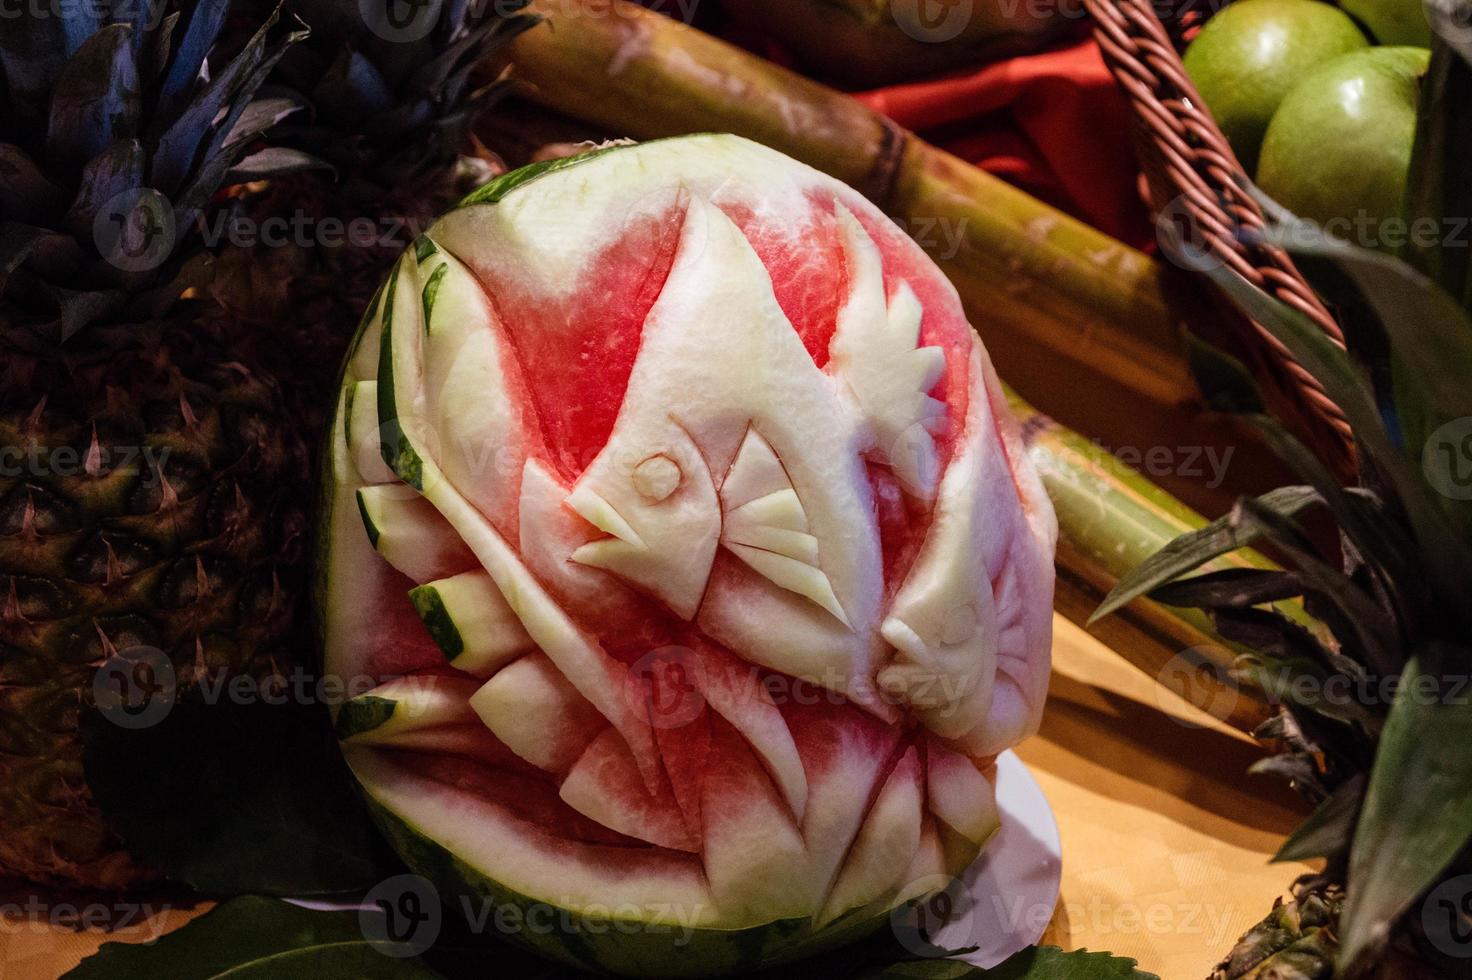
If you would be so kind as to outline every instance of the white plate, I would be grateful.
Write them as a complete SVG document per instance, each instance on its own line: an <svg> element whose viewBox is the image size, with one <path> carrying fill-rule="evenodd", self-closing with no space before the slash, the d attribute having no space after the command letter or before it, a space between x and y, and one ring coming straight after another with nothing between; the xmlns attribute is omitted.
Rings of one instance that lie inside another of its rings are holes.
<svg viewBox="0 0 1472 980"><path fill-rule="evenodd" d="M900 942L919 956L976 947L961 959L982 968L992 968L1040 940L1056 908L1061 888L1061 842L1057 823L1042 789L1017 756L1009 751L998 758L997 795L1002 827L981 856L952 886L924 907L897 914L893 923Z"/></svg>

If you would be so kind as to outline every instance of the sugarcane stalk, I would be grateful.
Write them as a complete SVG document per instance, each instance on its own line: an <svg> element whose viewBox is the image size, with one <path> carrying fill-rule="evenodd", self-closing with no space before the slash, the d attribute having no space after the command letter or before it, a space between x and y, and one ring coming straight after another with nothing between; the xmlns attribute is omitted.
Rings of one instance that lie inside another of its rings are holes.
<svg viewBox="0 0 1472 980"><path fill-rule="evenodd" d="M525 95L542 106L589 121L618 134L642 139L719 130L752 138L829 173L870 197L911 232L954 282L970 314L993 348L1024 343L1037 356L1071 363L1090 376L1111 380L1135 395L1166 406L1192 406L1198 397L1179 351L1180 326L1191 318L1162 264L918 138L846 95L772 64L700 31L622 0L538 0L530 7L547 21L517 39L508 52Z"/></svg>
<svg viewBox="0 0 1472 980"><path fill-rule="evenodd" d="M1275 712L1260 689L1237 681L1230 672L1240 650L1217 635L1208 617L1198 610L1170 608L1142 598L1114 615L1089 626L1088 620L1114 585L1127 573L1181 535L1202 528L1208 521L1090 439L1057 423L1008 389L1008 403L1021 426L1024 442L1059 518L1056 610L1087 629L1125 659L1186 700L1243 731L1250 732ZM1256 552L1243 549L1201 568L1202 573L1240 567L1270 569L1275 565ZM1275 608L1301 623L1313 623L1299 603L1278 603Z"/></svg>
<svg viewBox="0 0 1472 980"><path fill-rule="evenodd" d="M730 17L776 39L822 75L840 79L846 83L872 87L1033 51L1078 25L1083 5L1077 0L1063 0L1046 6L1002 3L954 5L900 4L890 0L742 0L725 6Z"/></svg>

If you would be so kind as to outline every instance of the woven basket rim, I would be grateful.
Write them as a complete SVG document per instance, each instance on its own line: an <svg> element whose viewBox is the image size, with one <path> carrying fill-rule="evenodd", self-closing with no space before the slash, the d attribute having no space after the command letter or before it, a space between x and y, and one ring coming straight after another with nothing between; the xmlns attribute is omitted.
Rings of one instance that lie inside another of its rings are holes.
<svg viewBox="0 0 1472 980"><path fill-rule="evenodd" d="M1337 345L1344 347L1344 331L1285 250L1264 242L1260 233L1268 226L1262 207L1249 190L1250 178L1187 75L1180 52L1213 12L1191 6L1162 20L1160 0L1085 0L1102 54L1128 102L1136 130L1135 140L1158 228L1166 221L1175 232L1178 222L1187 226L1193 256L1226 266L1269 295L1304 314ZM1352 467L1354 438L1346 417L1317 380L1294 359L1290 351L1260 323L1245 319L1244 340L1274 368L1283 391L1300 414L1308 437L1345 469ZM1162 247L1169 253L1167 234L1162 226Z"/></svg>

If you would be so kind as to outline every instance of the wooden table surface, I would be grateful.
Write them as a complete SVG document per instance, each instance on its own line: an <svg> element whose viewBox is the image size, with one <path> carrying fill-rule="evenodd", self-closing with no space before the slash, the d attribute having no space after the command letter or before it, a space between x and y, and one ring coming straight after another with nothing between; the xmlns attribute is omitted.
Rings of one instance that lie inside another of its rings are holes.
<svg viewBox="0 0 1472 980"><path fill-rule="evenodd" d="M1171 695L1070 622L1056 618L1055 671L1042 732L1019 751L1050 799L1060 824L1064 850L1063 895L1043 941L1069 948L1105 950L1137 958L1143 968L1167 980L1202 980L1239 935L1261 919L1304 867L1266 863L1303 813L1290 793L1272 778L1247 776L1246 770L1260 755L1251 742ZM182 925L208 906L180 907L166 898L110 900L51 894L21 885L0 888L0 980L46 980L63 974L107 939L140 943ZM105 922L116 926L110 937L103 929Z"/></svg>

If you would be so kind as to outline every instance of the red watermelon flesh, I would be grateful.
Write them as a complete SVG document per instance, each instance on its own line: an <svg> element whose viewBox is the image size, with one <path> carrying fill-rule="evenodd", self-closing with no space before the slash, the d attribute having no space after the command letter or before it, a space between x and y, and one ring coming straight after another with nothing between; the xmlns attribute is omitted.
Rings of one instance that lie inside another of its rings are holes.
<svg viewBox="0 0 1472 980"><path fill-rule="evenodd" d="M916 879L959 871L954 847L941 857L936 819L982 846L990 818L967 820L958 808L987 805L984 770L994 753L1036 726L1037 678L1046 676L1052 540L1047 503L1006 422L997 384L950 285L906 236L852 191L773 153L732 137L701 137L606 151L450 213L396 272L395 288L424 302L387 301L366 332L345 383L377 379L381 423L393 411L406 440L385 457L446 516L443 533L464 535L534 643L568 676L587 733L572 768L551 773L520 757L487 729L458 723L401 735L348 734L349 757L371 798L408 827L514 893L565 907L596 898L650 906L662 889L693 908L700 928L740 931L791 918L820 931L854 907L904 900ZM445 610L455 628L432 639L405 594L414 585L358 540L351 510L331 507L324 597L329 667L371 675L405 713L414 707L394 679L446 674L474 687L492 678L456 669L453 646L477 643L475 609ZM440 470L435 453L455 452L459 407L422 395L413 369L424 345L454 343L478 330L495 335L495 355L468 368L484 373L483 397L523 406L508 423L477 407L480 438L500 423L527 455L495 461L520 473L521 497L477 513ZM908 469L879 443L879 433L905 433L934 464ZM878 680L892 666L934 675L939 695ZM332 470L338 500L362 483L341 444ZM974 715L973 731L943 733L935 699ZM481 291L490 316L454 304L455 289ZM988 722L987 704L1009 705L1005 731ZM928 806L935 779L946 779L939 815Z"/></svg>

